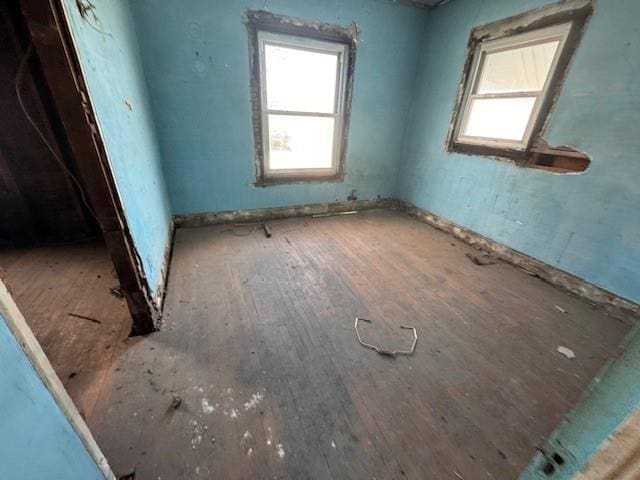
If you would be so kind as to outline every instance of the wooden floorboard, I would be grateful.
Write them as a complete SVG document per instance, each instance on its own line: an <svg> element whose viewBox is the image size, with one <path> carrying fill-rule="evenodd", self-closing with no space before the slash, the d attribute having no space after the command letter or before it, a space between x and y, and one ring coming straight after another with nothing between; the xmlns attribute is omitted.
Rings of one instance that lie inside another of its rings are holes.
<svg viewBox="0 0 640 480"><path fill-rule="evenodd" d="M83 416L90 420L104 381L115 359L125 347L131 327L131 320L124 300L113 296L109 290L119 285L105 246L100 242L75 245L22 249L0 250L0 274L59 377ZM91 318L100 323L69 315L70 313Z"/></svg>
<svg viewBox="0 0 640 480"><path fill-rule="evenodd" d="M379 210L322 219L300 218L272 222L273 237L226 225L177 231L162 330L129 343L109 370L90 426L117 474L136 471L136 480L213 478L218 479L516 479L543 440L573 406L596 372L617 349L629 326L505 263L478 267L465 256L470 247L401 213ZM352 325L357 314L375 321L363 334L390 347L410 344L411 338L399 325L415 325L420 336L414 356L391 360L358 345ZM555 350L562 345L574 350L577 358L569 360ZM181 403L177 410L171 406L176 397Z"/></svg>

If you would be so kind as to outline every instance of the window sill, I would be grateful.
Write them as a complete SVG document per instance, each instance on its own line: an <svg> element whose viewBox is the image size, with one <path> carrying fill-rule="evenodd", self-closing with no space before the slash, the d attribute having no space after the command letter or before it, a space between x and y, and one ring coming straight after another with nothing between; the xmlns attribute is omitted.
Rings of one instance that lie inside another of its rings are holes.
<svg viewBox="0 0 640 480"><path fill-rule="evenodd" d="M253 186L259 187L263 187L279 185L292 184L324 183L332 183L344 181L344 174L336 173L325 175L298 175L276 176L270 176L257 179Z"/></svg>
<svg viewBox="0 0 640 480"><path fill-rule="evenodd" d="M497 148L493 146L470 144L455 142L447 150L452 153L459 153L468 155L489 157L514 164L521 167L535 169L558 174L575 174L584 172L589 168L591 161L590 157L586 154L570 147L551 147L541 140L528 150L503 148Z"/></svg>
<svg viewBox="0 0 640 480"><path fill-rule="evenodd" d="M449 146L448 151L452 153L459 153L468 155L492 157L502 160L518 164L526 163L529 155L526 150L513 148L502 148L493 146L458 142L454 142Z"/></svg>

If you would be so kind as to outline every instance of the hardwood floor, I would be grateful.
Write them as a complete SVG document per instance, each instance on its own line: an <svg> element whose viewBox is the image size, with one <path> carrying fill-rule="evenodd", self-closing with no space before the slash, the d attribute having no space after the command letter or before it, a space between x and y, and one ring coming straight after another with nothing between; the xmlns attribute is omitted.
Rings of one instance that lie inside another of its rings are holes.
<svg viewBox="0 0 640 480"><path fill-rule="evenodd" d="M599 368L615 353L629 326L505 263L477 266L464 255L473 250L445 234L397 212L369 211L354 215L316 219L302 218L271 222L273 236L267 239L262 231L221 226L177 231L162 331L129 342L111 367L89 425L117 475L136 471L136 480L213 479L512 479L518 476L542 441L572 407ZM376 321L363 329L363 335L388 347L410 346L411 337L399 325L415 325L419 338L414 356L388 359L358 345L352 325L357 315ZM556 351L559 345L572 349L577 357L570 360ZM97 325L81 323L77 328L92 330Z"/></svg>
<svg viewBox="0 0 640 480"><path fill-rule="evenodd" d="M110 288L119 286L109 257L102 243L88 243L78 245L6 250L0 250L0 273L28 323L61 380L83 416L90 422L105 378L114 360L126 345L131 327L131 320L124 300L114 297L110 292ZM96 320L92 321L68 314L80 315Z"/></svg>

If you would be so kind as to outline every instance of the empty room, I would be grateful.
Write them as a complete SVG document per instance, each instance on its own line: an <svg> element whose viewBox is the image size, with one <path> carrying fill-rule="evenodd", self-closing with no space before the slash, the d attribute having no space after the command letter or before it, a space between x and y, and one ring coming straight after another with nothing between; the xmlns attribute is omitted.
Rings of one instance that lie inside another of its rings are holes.
<svg viewBox="0 0 640 480"><path fill-rule="evenodd" d="M77 480L279 479L624 480L640 479L640 54L639 3L634 0L186 0L23 0L2 2L0 177L0 445L0 479Z"/></svg>

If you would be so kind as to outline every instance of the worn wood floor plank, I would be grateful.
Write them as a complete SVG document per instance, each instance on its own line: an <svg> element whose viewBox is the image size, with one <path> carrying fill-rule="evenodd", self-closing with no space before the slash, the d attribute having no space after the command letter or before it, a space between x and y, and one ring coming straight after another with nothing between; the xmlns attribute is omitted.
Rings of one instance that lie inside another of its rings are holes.
<svg viewBox="0 0 640 480"><path fill-rule="evenodd" d="M98 405L103 415L92 424L99 443L118 473L136 469L136 480L213 478L360 479L504 479L516 478L541 442L575 403L595 373L612 354L630 326L506 264L476 266L464 255L472 249L443 233L397 212L369 211L355 215L317 219L299 218L272 222L273 238L266 239L261 230L249 231L225 225L177 231L162 331L130 343L113 368ZM358 345L352 328L356 314L376 321L362 330L366 337L390 347L412 341L398 326L410 324L418 328L419 340L414 356L388 359ZM575 350L577 357L571 361L555 351L560 344ZM183 402L176 411L170 407L174 394Z"/></svg>
<svg viewBox="0 0 640 480"><path fill-rule="evenodd" d="M131 320L124 301L110 294L110 288L119 286L109 257L102 243L89 243L75 245L46 247L30 249L9 249L0 251L0 273L55 370L82 414L91 423L103 384L114 360L126 346L127 338L131 328ZM75 314L95 319L98 323L68 315Z"/></svg>

